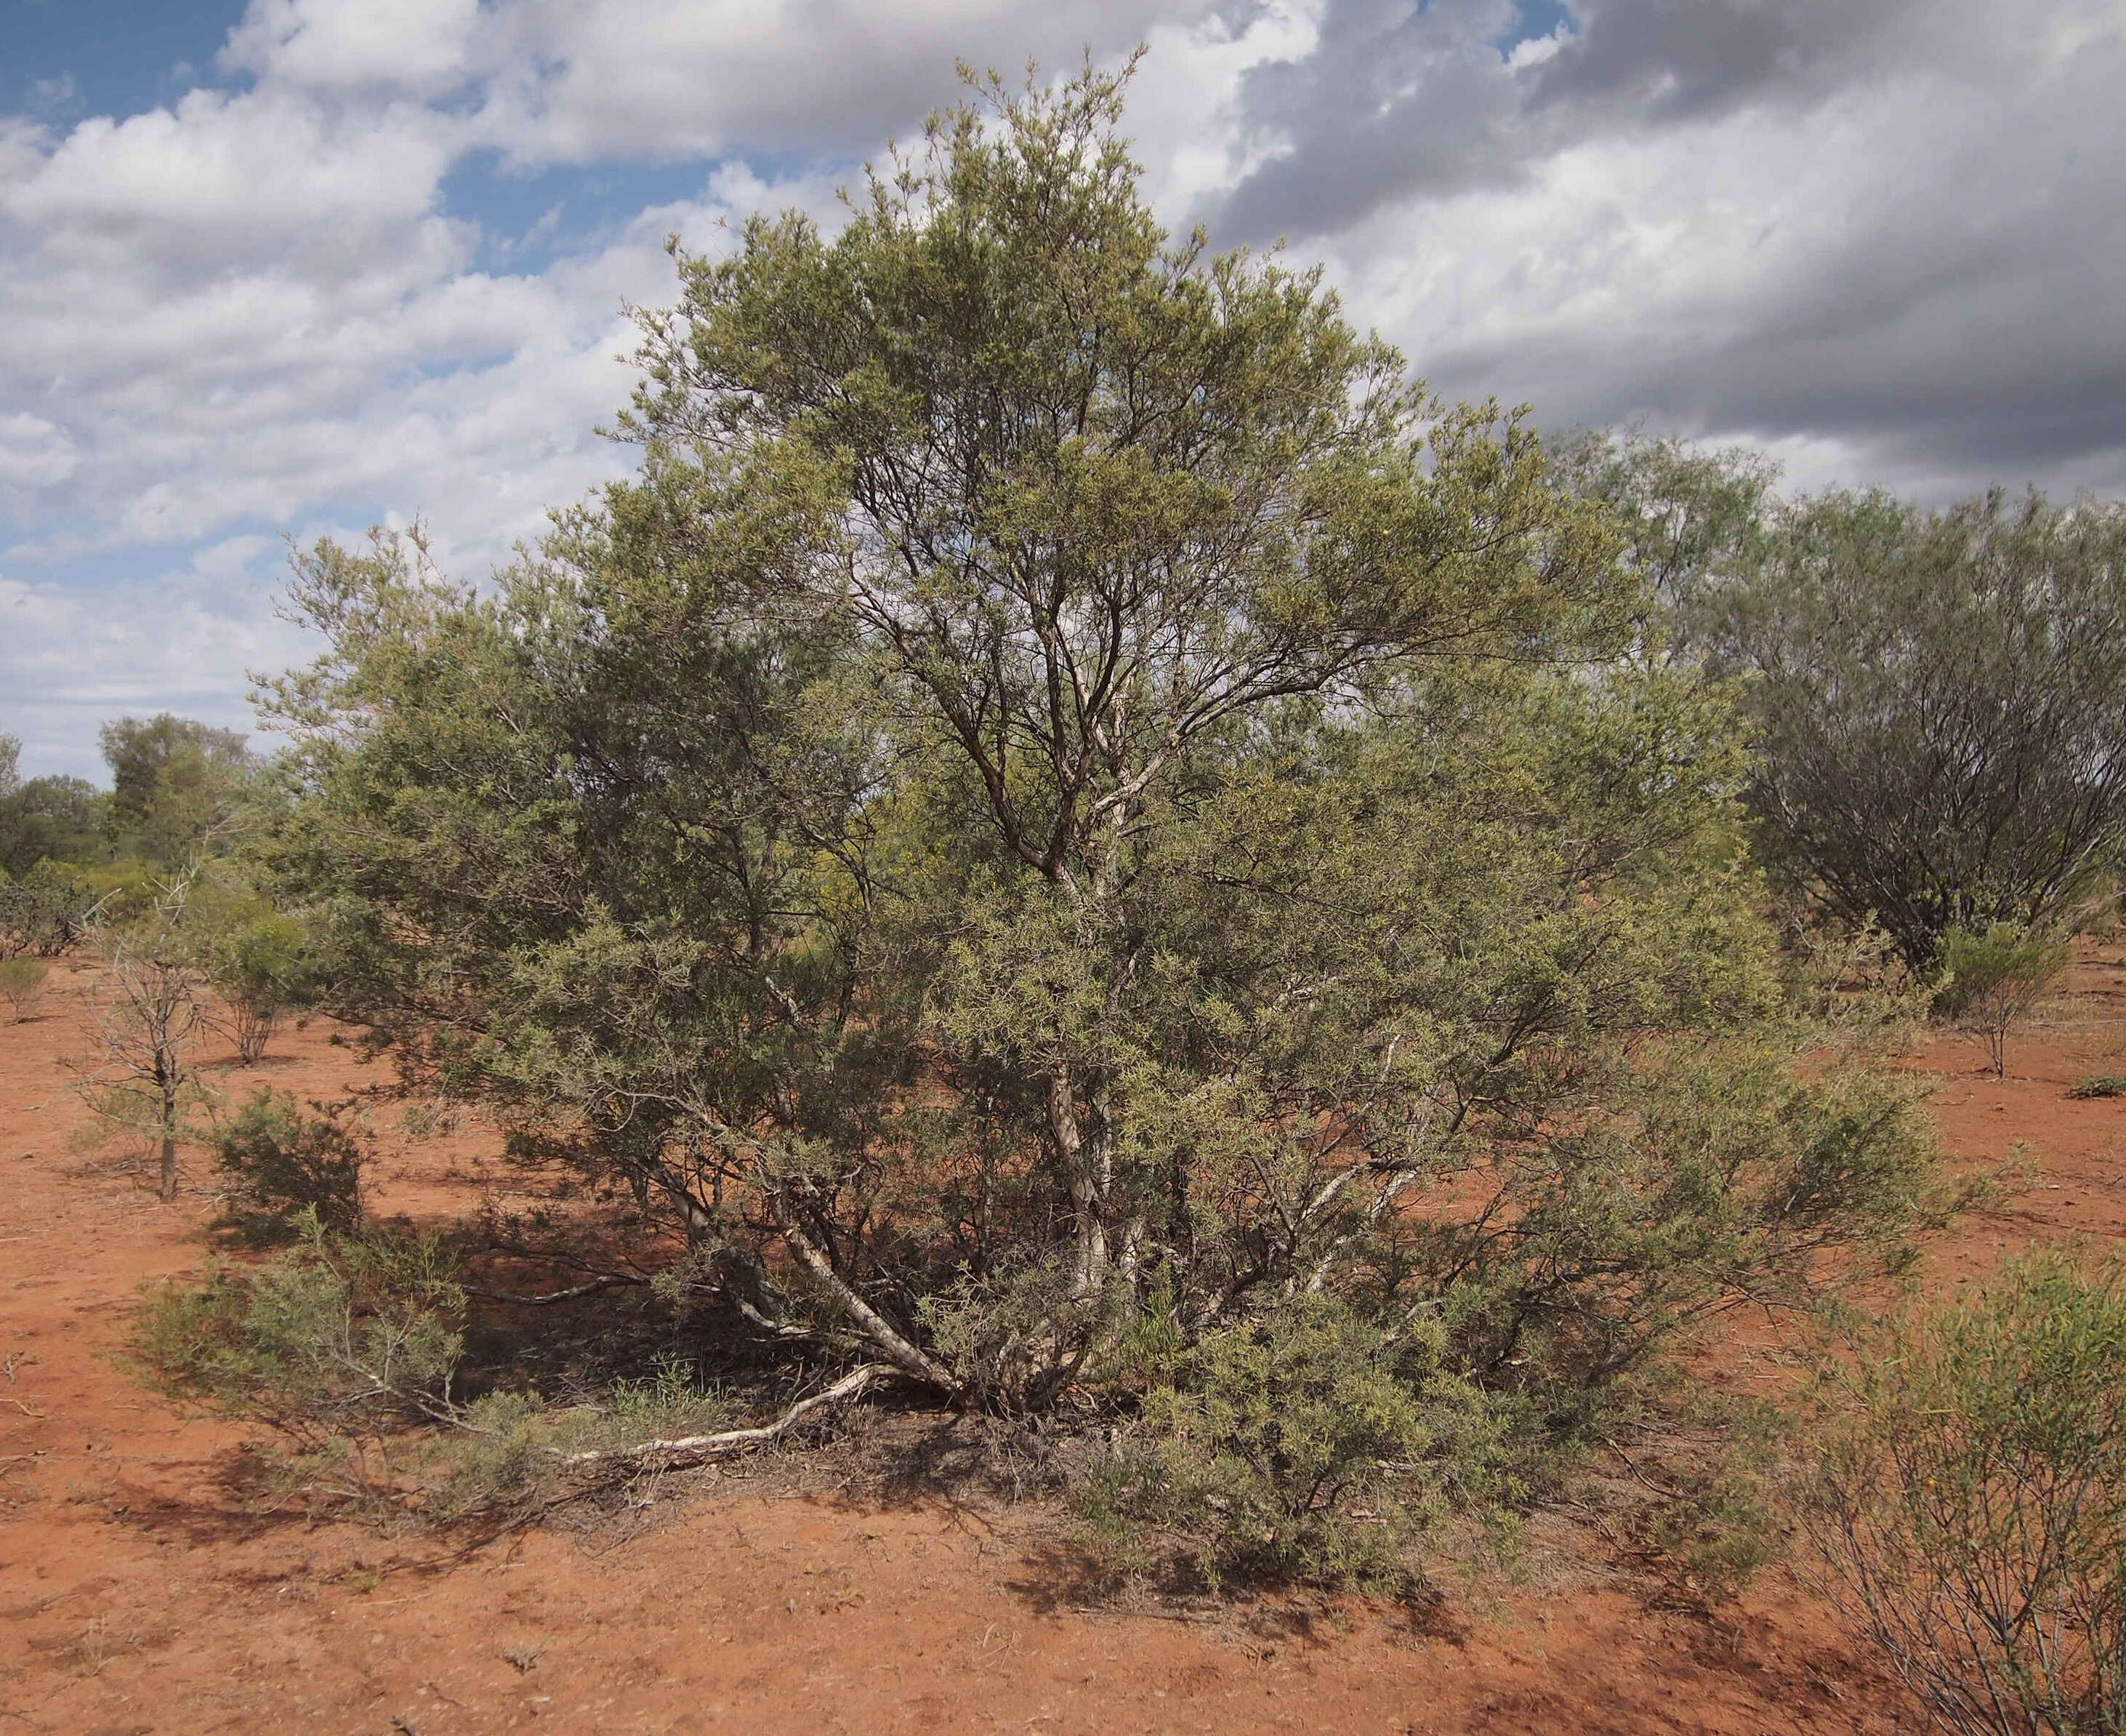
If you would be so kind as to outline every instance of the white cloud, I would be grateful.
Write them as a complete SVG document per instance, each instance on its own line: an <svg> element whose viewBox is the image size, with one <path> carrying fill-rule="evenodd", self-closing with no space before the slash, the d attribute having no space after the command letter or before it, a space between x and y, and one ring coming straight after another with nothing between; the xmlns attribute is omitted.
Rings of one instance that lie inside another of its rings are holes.
<svg viewBox="0 0 2126 1736"><path fill-rule="evenodd" d="M713 244L717 220L795 202L834 220L833 187L957 89L951 64L1068 65L1087 47L1109 65L1148 37L1129 122L1158 207L1179 225L1207 216L1219 244L1293 233L1298 258L1324 253L1349 301L1452 392L1532 399L1546 423L1644 415L1658 427L1758 438L1807 480L1880 479L1942 493L2004 472L2126 490L2126 336L2109 317L2126 263L2126 114L2114 99L2126 64L2119 1L1803 0L1582 0L1574 30L1500 52L1508 0L254 0L219 61L231 81L145 114L76 122L0 116L0 511L11 527L0 597L0 725L83 745L101 715L168 705L237 721L245 668L295 654L269 611L280 559L268 528L356 528L371 513L425 514L450 565L475 573L630 457L595 435L629 388L623 304L670 298L665 232ZM450 176L492 152L514 166L699 163L692 196L582 228L579 201L496 237L446 203Z"/></svg>
<svg viewBox="0 0 2126 1736"><path fill-rule="evenodd" d="M27 490L51 487L67 480L80 465L80 455L66 431L50 421L21 410L10 414L0 414L0 488Z"/></svg>
<svg viewBox="0 0 2126 1736"><path fill-rule="evenodd" d="M431 96L446 92L463 83L470 70L470 55L481 18L477 0L254 0L219 57L224 69L252 73L266 81L332 92L388 91Z"/></svg>
<svg viewBox="0 0 2126 1736"><path fill-rule="evenodd" d="M933 106L955 97L954 59L1013 71L1031 54L1048 65L1124 52L1159 25L1207 15L1211 0L714 0L694 5L665 0L501 0L487 12L481 55L489 69L483 127L522 162L582 161L619 153L667 158L733 149L872 152L889 130L906 130Z"/></svg>

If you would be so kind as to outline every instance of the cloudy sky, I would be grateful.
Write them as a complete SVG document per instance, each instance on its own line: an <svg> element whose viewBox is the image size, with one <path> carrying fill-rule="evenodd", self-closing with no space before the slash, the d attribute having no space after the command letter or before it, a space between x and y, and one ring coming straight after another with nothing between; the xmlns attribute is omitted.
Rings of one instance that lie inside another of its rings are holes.
<svg viewBox="0 0 2126 1736"><path fill-rule="evenodd" d="M97 773L96 724L160 707L243 724L246 672L308 654L272 612L284 542L424 515L456 570L482 573L543 516L628 462L593 431L626 396L625 303L669 300L667 233L713 248L721 220L792 203L824 211L862 160L954 92L954 58L1009 67L1148 47L1132 123L1161 212L1227 244L1288 238L1446 394L1530 402L1547 425L1618 421L1769 449L1798 486L1875 480L1937 499L1993 482L2126 491L2126 0L0 0L0 727L25 738L24 770Z"/></svg>

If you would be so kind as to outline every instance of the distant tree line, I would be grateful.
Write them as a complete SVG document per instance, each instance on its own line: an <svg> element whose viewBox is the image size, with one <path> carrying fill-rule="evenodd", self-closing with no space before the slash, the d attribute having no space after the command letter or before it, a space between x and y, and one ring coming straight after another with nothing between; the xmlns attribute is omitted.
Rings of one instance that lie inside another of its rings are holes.
<svg viewBox="0 0 2126 1736"><path fill-rule="evenodd" d="M164 712L147 719L122 717L102 726L99 742L113 783L107 791L71 776L19 777L19 742L0 734L0 870L19 878L45 860L85 867L130 861L158 868L172 868L229 836L239 815L258 792L260 764L243 734Z"/></svg>
<svg viewBox="0 0 2126 1736"><path fill-rule="evenodd" d="M2001 491L1931 510L1874 490L1779 498L1767 461L1744 451L1708 452L1672 440L1594 432L1562 442L1559 469L1568 485L1614 509L1675 653L1714 679L1733 679L1754 754L1744 793L1756 858L1792 902L1847 924L1879 923L1914 971L1932 972L1950 932L2067 925L2114 902L2126 830L2126 505L2086 498L2063 504Z"/></svg>

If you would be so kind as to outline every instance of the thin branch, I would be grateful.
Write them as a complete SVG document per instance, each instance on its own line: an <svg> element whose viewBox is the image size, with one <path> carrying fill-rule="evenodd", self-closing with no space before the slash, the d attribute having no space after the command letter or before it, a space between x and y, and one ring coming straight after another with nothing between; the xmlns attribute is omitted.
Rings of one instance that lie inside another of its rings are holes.
<svg viewBox="0 0 2126 1736"><path fill-rule="evenodd" d="M886 1374L896 1371L886 1364L866 1364L824 1389L791 1406L772 1423L749 1428L646 1442L629 1447L587 1450L562 1455L562 1464L571 1465L653 1461L664 1469L678 1468L720 1455L773 1444L807 1417L824 1407L856 1398Z"/></svg>

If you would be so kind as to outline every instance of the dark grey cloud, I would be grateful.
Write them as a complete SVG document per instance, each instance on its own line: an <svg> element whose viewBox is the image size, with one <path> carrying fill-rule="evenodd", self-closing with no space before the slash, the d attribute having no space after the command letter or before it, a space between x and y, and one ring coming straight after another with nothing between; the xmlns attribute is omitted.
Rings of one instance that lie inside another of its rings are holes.
<svg viewBox="0 0 2126 1736"><path fill-rule="evenodd" d="M1902 61L1954 53L1955 37L1942 34L1942 0L1581 0L1554 53L1512 59L1507 48L1522 12L1510 0L1326 0L1316 48L1302 59L1269 64L1250 72L1241 95L1244 127L1280 149L1215 201L1211 214L1221 232L1245 240L1325 236L1396 200L1512 184L1555 151L1594 137L1676 126L1754 106L1817 104Z"/></svg>
<svg viewBox="0 0 2126 1736"><path fill-rule="evenodd" d="M1536 69L1529 83L1532 109L1599 104L1610 124L1656 125L1719 114L1746 103L1818 101L1902 54L1928 51L1911 36L1929 9L1916 0L1613 0L1585 6L1579 31L1554 58Z"/></svg>
<svg viewBox="0 0 2126 1736"><path fill-rule="evenodd" d="M1940 494L1999 480L2126 491L2126 323L2116 316L2126 257L2126 12L2110 0L2044 0L2014 8L1948 0L1587 0L1555 49L1501 52L1514 12L1502 0L1434 0L1427 6L1328 0L1316 40L1304 55L1251 70L1241 89L1241 128L1260 159L1208 212L1221 240L1283 234L1330 253L1360 301L1448 394L1531 403L1547 423L1644 419L1663 430L1807 447L1850 481L1881 480ZM1519 255L1463 263L1450 281L1426 258L1489 249ZM1522 216L1486 225L1489 204Z"/></svg>

